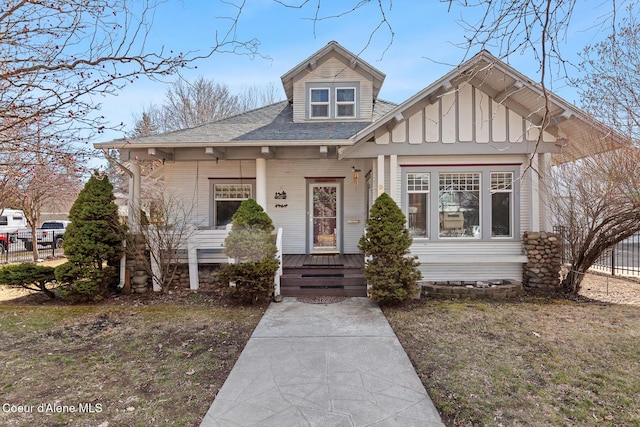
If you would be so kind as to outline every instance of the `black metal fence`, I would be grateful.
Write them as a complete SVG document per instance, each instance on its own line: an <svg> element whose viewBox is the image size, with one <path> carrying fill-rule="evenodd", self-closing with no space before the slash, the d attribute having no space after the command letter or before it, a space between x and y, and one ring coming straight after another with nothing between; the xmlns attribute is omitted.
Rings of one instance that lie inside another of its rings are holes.
<svg viewBox="0 0 640 427"><path fill-rule="evenodd" d="M634 276L640 276L640 232L630 237L608 249L605 252L596 262L591 268L595 270L613 275ZM561 235L563 244L563 263L568 262L569 258L569 252L566 243L566 228L562 226L554 226L554 232Z"/></svg>
<svg viewBox="0 0 640 427"><path fill-rule="evenodd" d="M4 263L25 262L34 260L34 245L31 232L20 232L16 233L0 233L0 263ZM44 259L63 255L62 240L59 235L55 235L52 231L45 234L36 235L36 241L39 259Z"/></svg>

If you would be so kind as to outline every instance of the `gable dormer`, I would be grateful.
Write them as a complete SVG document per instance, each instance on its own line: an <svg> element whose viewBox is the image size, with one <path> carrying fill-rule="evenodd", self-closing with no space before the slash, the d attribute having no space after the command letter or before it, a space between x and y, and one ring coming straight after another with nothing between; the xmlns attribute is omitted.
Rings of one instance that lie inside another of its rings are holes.
<svg viewBox="0 0 640 427"><path fill-rule="evenodd" d="M287 99L293 106L293 122L352 121L372 122L373 106L385 77L385 75L336 42L332 41L281 77Z"/></svg>

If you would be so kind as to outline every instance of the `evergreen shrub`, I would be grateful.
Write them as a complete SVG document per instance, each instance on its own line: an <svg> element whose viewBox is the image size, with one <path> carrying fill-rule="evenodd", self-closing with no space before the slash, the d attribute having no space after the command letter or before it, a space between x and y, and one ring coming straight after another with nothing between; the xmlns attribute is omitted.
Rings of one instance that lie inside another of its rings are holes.
<svg viewBox="0 0 640 427"><path fill-rule="evenodd" d="M271 219L254 199L250 199L242 202L232 219L232 229L225 241L225 251L227 256L235 259L235 263L223 265L220 271L220 277L223 282L236 284L228 289L231 295L238 298L244 302L252 302L269 297L274 291L274 276L279 266L279 262L276 258L277 250L275 243L274 227Z"/></svg>
<svg viewBox="0 0 640 427"><path fill-rule="evenodd" d="M370 288L369 294L376 301L383 304L401 303L413 297L417 291L417 282L423 277L417 268L419 264L414 257L408 256L412 240L406 227L406 218L393 199L384 192L376 200L370 211L370 215L367 221L367 227L366 234L362 236L359 242L359 248L369 259L366 263L363 274Z"/></svg>
<svg viewBox="0 0 640 427"><path fill-rule="evenodd" d="M56 268L56 278L61 282L66 283L65 287L68 293L77 295L87 299L99 299L116 286L118 277L116 268L123 253L124 226L119 222L118 208L114 201L113 188L107 177L94 174L89 179L71 208L69 216L71 222L68 226L65 233L64 248L68 262Z"/></svg>
<svg viewBox="0 0 640 427"><path fill-rule="evenodd" d="M0 269L0 284L16 287L20 287L31 290L42 292L50 298L55 298L55 294L52 290L47 288L47 284L55 280L54 267L43 266L30 263L22 263L4 267Z"/></svg>

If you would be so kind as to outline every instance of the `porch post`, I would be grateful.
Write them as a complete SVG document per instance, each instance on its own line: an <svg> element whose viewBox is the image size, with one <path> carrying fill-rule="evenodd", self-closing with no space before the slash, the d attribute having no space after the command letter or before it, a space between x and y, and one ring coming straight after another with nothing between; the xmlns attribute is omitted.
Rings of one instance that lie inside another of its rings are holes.
<svg viewBox="0 0 640 427"><path fill-rule="evenodd" d="M389 194L392 199L396 202L396 204L400 205L400 201L398 197L397 184L397 174L398 160L398 156L394 154L395 155L390 155L390 169L389 167L390 183Z"/></svg>
<svg viewBox="0 0 640 427"><path fill-rule="evenodd" d="M140 219L141 197L141 193L140 189L141 185L141 170L139 164L132 162L127 166L132 173L130 177L129 186L128 213L128 223L130 231L135 233L140 230Z"/></svg>
<svg viewBox="0 0 640 427"><path fill-rule="evenodd" d="M267 213L267 192L266 187L266 159L262 158L256 158L256 201Z"/></svg>
<svg viewBox="0 0 640 427"><path fill-rule="evenodd" d="M530 219L531 217L530 231L536 232L540 231L540 199L539 176L539 167L538 154L534 153L530 159L529 175L531 179L531 206Z"/></svg>
<svg viewBox="0 0 640 427"><path fill-rule="evenodd" d="M385 167L384 169L385 155L378 155L377 158L377 196L380 196L385 190L384 186L385 176Z"/></svg>
<svg viewBox="0 0 640 427"><path fill-rule="evenodd" d="M541 171L539 181L539 186L541 210L544 213L540 219L541 224L539 228L543 231L552 231L552 222L550 206L550 189L549 187L550 173L552 165L552 157L551 153L544 153L540 155L539 171Z"/></svg>

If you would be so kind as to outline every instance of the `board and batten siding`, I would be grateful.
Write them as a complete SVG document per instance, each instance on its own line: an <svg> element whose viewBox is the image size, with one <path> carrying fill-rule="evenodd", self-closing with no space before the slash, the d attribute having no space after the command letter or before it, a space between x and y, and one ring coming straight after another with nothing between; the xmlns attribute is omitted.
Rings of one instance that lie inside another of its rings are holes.
<svg viewBox="0 0 640 427"><path fill-rule="evenodd" d="M418 144L431 143L453 144L458 143L499 144L536 143L540 130L529 121L470 84L465 83L420 107L414 107L405 114L405 119L390 132L382 130L376 133L376 144L400 143ZM555 142L555 138L547 132L543 132L543 142Z"/></svg>
<svg viewBox="0 0 640 427"><path fill-rule="evenodd" d="M373 85L371 76L361 74L358 68L353 69L346 63L341 60L336 56L331 56L326 61L319 63L314 70L308 69L308 72L295 80L293 87L293 118L294 122L299 122L308 120L306 116L307 98L307 83L338 83L359 82L359 107L360 115L359 120L371 120L372 116L373 102Z"/></svg>
<svg viewBox="0 0 640 427"><path fill-rule="evenodd" d="M308 209L307 178L344 178L342 188L342 219L343 253L358 253L357 244L364 231L366 210L365 202L366 182L363 172L360 172L357 187L353 180L352 167L364 170L366 164L362 161L339 161L328 159L316 160L267 160L267 211L275 226L283 228L283 254L304 254L306 250L308 227ZM286 200L275 199L275 193L284 191L287 195Z"/></svg>

